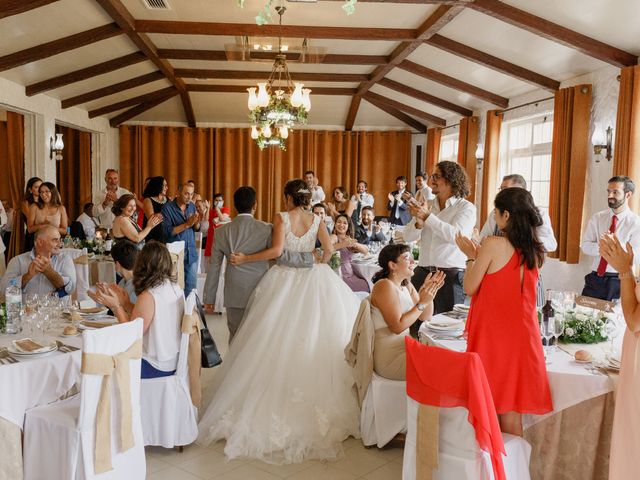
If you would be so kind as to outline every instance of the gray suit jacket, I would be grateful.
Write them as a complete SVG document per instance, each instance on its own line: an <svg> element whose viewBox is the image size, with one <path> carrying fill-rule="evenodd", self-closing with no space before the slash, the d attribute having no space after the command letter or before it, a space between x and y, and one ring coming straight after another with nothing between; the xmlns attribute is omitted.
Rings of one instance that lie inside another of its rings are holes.
<svg viewBox="0 0 640 480"><path fill-rule="evenodd" d="M216 229L209 267L204 288L204 302L210 304L215 303L223 257L229 259L232 252L240 252L248 255L262 251L271 246L272 232L272 225L256 219L248 215L239 215L231 222ZM224 306L232 308L245 308L251 294L269 267L269 261L247 263L237 266L227 263L225 277ZM303 268L313 267L315 260L312 253L300 252L289 252L285 250L277 262L277 264Z"/></svg>

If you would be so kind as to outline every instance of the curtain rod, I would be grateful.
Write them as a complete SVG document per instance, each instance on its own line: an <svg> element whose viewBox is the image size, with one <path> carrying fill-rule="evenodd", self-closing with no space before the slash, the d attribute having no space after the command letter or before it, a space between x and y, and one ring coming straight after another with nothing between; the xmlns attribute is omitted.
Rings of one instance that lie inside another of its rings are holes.
<svg viewBox="0 0 640 480"><path fill-rule="evenodd" d="M445 127L440 128L440 130L445 130L451 128L456 127L460 125L460 123L455 123L457 124L453 124Z"/></svg>
<svg viewBox="0 0 640 480"><path fill-rule="evenodd" d="M529 102L518 106L508 108L500 111L497 111L493 114L498 115L499 115L513 110L532 105L536 105L539 103L550 100L556 98L553 96L546 98L534 101Z"/></svg>

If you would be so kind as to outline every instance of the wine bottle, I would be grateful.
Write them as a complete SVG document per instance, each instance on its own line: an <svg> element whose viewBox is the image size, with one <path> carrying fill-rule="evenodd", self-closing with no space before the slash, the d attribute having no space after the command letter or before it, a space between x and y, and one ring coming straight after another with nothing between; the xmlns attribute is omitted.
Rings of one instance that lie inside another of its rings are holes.
<svg viewBox="0 0 640 480"><path fill-rule="evenodd" d="M545 325L545 329L548 328L549 322L553 322L555 319L555 311L552 305L551 300L551 290L546 290L545 300L546 300L545 304L542 308L542 320ZM544 338L543 343L544 345Z"/></svg>
<svg viewBox="0 0 640 480"><path fill-rule="evenodd" d="M109 255L111 251L113 242L113 240L110 233L110 229L107 229L107 234L105 238L104 246L105 254Z"/></svg>

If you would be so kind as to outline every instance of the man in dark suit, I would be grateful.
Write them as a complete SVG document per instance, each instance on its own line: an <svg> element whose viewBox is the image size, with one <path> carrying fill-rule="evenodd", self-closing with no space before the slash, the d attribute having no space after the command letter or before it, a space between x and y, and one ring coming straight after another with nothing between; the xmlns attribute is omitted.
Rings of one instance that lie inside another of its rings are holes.
<svg viewBox="0 0 640 480"><path fill-rule="evenodd" d="M382 232L380 226L374 223L374 215L373 208L369 206L362 207L361 218L361 224L357 226L355 235L358 243L366 245L372 242L386 242L386 238Z"/></svg>
<svg viewBox="0 0 640 480"><path fill-rule="evenodd" d="M400 176L396 178L397 190L391 192L388 196L389 201L388 202L387 208L389 212L389 220L392 224L401 225L407 224L411 219L411 215L405 202L402 197L405 191L407 181L405 176Z"/></svg>

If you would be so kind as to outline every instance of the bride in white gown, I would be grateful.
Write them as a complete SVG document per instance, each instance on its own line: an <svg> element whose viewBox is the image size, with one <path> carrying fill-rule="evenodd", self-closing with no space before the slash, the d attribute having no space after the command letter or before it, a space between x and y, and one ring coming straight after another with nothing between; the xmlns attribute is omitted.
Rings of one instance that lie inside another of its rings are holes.
<svg viewBox="0 0 640 480"><path fill-rule="evenodd" d="M343 349L348 342L359 306L359 300L325 262L310 268L272 267L261 280L249 302L242 324L214 381L215 394L199 425L198 443L206 444L226 438L225 454L229 458L248 457L278 464L299 462L309 459L335 459L342 453L341 442L349 436L359 437L359 410L352 389L352 375L344 357ZM253 255L233 254L231 261L237 263L277 258L283 250L312 252L318 237L324 250L323 262L329 261L332 250L330 239L323 221L319 217L305 211L311 196L303 180L290 180L285 187L285 199L288 212L279 213L274 220L273 247Z"/></svg>

